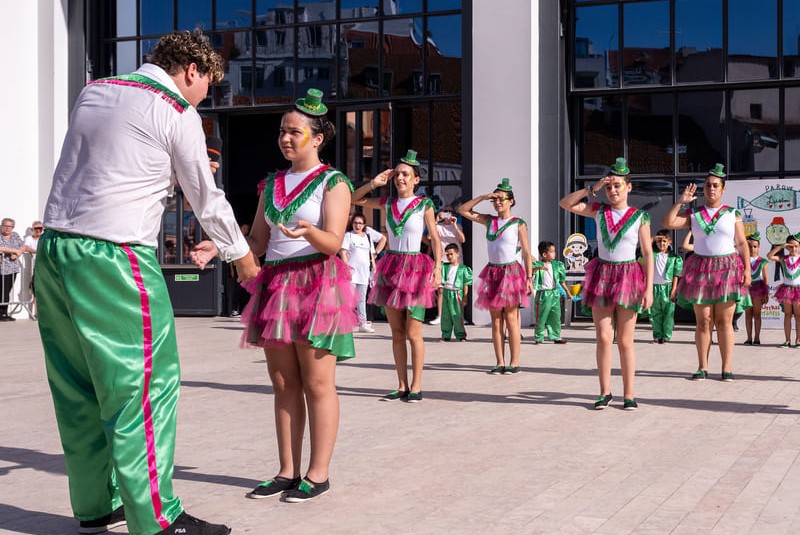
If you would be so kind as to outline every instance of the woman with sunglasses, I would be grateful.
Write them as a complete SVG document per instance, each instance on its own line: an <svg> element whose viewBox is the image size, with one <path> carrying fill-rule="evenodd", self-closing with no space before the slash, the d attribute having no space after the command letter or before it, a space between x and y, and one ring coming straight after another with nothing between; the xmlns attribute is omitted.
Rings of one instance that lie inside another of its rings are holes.
<svg viewBox="0 0 800 535"><path fill-rule="evenodd" d="M515 203L513 191L508 178L503 178L494 191L474 198L460 206L459 212L463 217L486 227L486 233L489 263L481 270L475 305L490 312L492 329L492 340L497 364L489 372L495 375L509 373L513 374L519 371L520 348L521 342L518 308L529 304L528 296L533 292L532 259L528 239L526 222L522 219L511 215L511 209ZM497 212L496 216L472 211L476 204L489 200ZM505 352L504 335L507 326L510 356L509 366L505 366ZM516 260L516 251L518 244L522 247L523 265Z"/></svg>

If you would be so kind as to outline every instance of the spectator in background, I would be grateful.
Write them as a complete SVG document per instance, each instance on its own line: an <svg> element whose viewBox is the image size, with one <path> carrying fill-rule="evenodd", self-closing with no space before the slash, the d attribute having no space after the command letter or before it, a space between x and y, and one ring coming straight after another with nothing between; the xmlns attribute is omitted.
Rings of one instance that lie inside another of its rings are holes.
<svg viewBox="0 0 800 535"><path fill-rule="evenodd" d="M459 256L463 255L463 250L462 245L465 241L465 235L457 219L455 210L451 205L447 205L438 212L436 228L441 246L441 256L443 263L447 263L447 258L444 252L447 245L453 244L457 246ZM435 325L440 323L441 319L443 296L442 288L437 289L437 317L430 321L430 324ZM427 245L430 247L430 238L426 235L424 238Z"/></svg>
<svg viewBox="0 0 800 535"><path fill-rule="evenodd" d="M15 225L15 221L10 218L2 219L0 234L0 253L2 253L2 259L0 262L0 275L2 275L0 282L0 306L0 321L15 321L15 318L8 314L8 305L11 299L11 294L17 274L21 271L21 265L19 259L23 252L24 243L21 237L14 231Z"/></svg>
<svg viewBox="0 0 800 535"><path fill-rule="evenodd" d="M36 319L36 309L35 290L33 273L35 268L35 260L38 243L44 229L43 223L37 220L32 223L31 230L31 234L24 238L23 252L30 253L31 257L30 272L30 289L33 297L32 301L32 305L30 309L30 313L33 319Z"/></svg>
<svg viewBox="0 0 800 535"><path fill-rule="evenodd" d="M352 217L351 226L351 231L345 233L340 252L340 256L352 268L352 282L359 294L359 301L357 309L359 321L359 332L368 333L373 333L374 331L366 316L366 298L371 275L375 264L375 247L370 237L365 233L366 221L362 214L356 214Z"/></svg>

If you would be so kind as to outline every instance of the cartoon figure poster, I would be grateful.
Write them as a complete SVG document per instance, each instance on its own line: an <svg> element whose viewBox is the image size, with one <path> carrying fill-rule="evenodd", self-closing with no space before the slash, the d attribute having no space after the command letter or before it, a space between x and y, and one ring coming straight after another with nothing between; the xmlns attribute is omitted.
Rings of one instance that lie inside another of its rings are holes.
<svg viewBox="0 0 800 535"><path fill-rule="evenodd" d="M783 244L790 233L800 232L800 179L764 179L760 180L727 181L726 190L723 196L723 204L734 207L742 212L746 235L758 230L761 235L760 256L764 259L774 245ZM783 329L783 315L781 305L771 297L781 282L780 272L774 263L770 263L768 271L770 300L762 309L762 328L775 329Z"/></svg>

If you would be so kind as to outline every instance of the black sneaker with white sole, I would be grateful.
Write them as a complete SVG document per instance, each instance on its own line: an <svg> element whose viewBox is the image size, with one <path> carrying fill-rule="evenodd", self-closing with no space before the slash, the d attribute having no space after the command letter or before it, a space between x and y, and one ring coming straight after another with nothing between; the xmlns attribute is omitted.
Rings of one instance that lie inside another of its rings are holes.
<svg viewBox="0 0 800 535"><path fill-rule="evenodd" d="M602 410L608 407L610 402L613 398L613 396L610 392L608 395L601 395L598 399L594 404L594 410Z"/></svg>
<svg viewBox="0 0 800 535"><path fill-rule="evenodd" d="M289 490L296 488L300 483L301 479L299 476L295 478L289 479L281 476L277 476L260 484L245 496L252 499L261 499L279 495L283 492Z"/></svg>
<svg viewBox="0 0 800 535"><path fill-rule="evenodd" d="M78 532L82 534L91 534L102 533L112 529L126 524L124 511L124 507L120 506L109 514L96 519L85 521L80 521Z"/></svg>
<svg viewBox="0 0 800 535"><path fill-rule="evenodd" d="M183 511L169 527L157 533L156 535L228 535L231 531L230 527L220 524L212 524L192 516Z"/></svg>
<svg viewBox="0 0 800 535"><path fill-rule="evenodd" d="M321 494L329 490L330 487L329 480L319 483L314 482L306 477L302 479L297 488L287 491L283 494L285 502L296 503L304 502L315 498Z"/></svg>

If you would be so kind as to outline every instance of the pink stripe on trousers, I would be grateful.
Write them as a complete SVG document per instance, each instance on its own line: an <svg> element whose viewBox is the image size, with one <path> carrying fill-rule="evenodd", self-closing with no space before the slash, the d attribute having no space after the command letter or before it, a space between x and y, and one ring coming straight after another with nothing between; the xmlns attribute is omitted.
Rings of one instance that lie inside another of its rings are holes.
<svg viewBox="0 0 800 535"><path fill-rule="evenodd" d="M158 481L158 474L156 460L155 439L152 418L152 412L149 397L149 386L152 373L152 327L148 296L144 284L137 257L127 244L120 245L128 256L135 282L139 291L143 325L144 384L143 382L142 404L147 452L147 459L151 497L156 519L162 528L166 529L171 524L163 516Z"/></svg>

